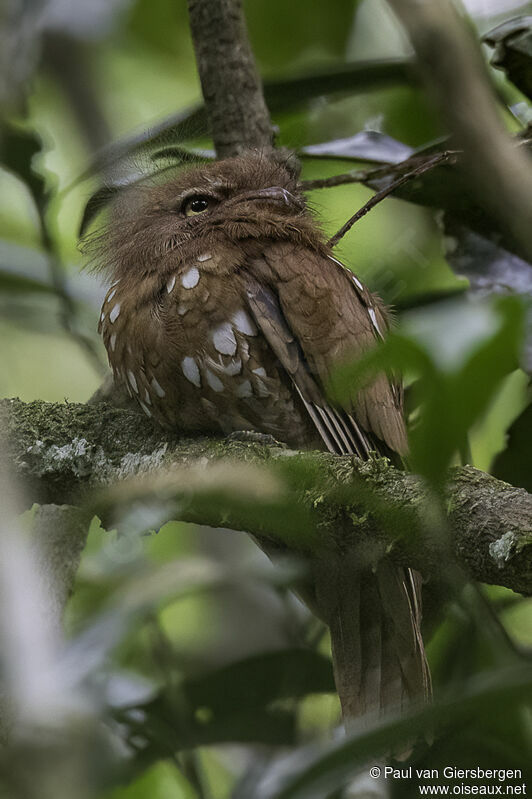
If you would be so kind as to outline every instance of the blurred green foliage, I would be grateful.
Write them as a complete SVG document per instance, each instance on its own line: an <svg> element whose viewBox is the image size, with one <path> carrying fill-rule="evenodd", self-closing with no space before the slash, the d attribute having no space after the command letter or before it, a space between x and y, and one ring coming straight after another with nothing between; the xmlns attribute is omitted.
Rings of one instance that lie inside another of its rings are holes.
<svg viewBox="0 0 532 799"><path fill-rule="evenodd" d="M49 717L42 728L53 733L49 747L23 735L0 761L7 798L66 796L62 788L28 787L22 771L46 774L63 761L87 799L281 799L335 796L352 775L415 730L433 729L434 744L417 748L410 763L438 769L446 765L523 768L532 761L530 650L532 611L530 603L503 589L457 590L444 621L438 623L428 647L436 688L436 707L413 712L412 718L376 721L338 741L331 731L339 720L325 631L289 592L293 573L276 572L245 535L202 529L174 522L151 534L105 532L94 519L66 619L67 643L56 655L57 672L79 699L64 725ZM0 334L2 341L1 395L84 402L100 383L103 349L95 334L103 288L92 274L82 273L76 235L86 202L98 186L98 177L77 181L93 160L97 141L88 134L87 120L96 114L104 119L112 142L124 141L201 102L184 0L126 0L77 14L75 2L55 19L53 34L71 35L91 86L81 107L73 104L68 82L53 68L36 31L27 59L36 65L24 97L2 126L0 186ZM448 465L464 458L487 470L497 454L496 473L530 489L530 412L527 375L523 369L529 297L433 300L468 286L445 258L438 207L453 208L453 184L436 177L431 208L396 198L386 200L355 226L338 247L338 257L401 312L393 335L362 363L338 370L334 390L344 395L375 367L404 370L408 382L413 467L438 486ZM248 0L245 4L252 43L268 89L281 144L297 147L348 137L366 128L378 130L415 149L444 135L429 103L404 64L409 57L397 28L381 2ZM311 192L310 201L325 232L331 236L371 195L370 189L355 184ZM303 160L303 179L325 178L365 164L316 158ZM248 507L241 512L270 514L295 530L298 508ZM208 140L192 114L186 144L208 147ZM501 74L496 78L510 106L526 100ZM412 782L395 782L394 796L412 796ZM373 73L357 63L361 55L375 60ZM510 128L520 127L507 109L503 112Z"/></svg>

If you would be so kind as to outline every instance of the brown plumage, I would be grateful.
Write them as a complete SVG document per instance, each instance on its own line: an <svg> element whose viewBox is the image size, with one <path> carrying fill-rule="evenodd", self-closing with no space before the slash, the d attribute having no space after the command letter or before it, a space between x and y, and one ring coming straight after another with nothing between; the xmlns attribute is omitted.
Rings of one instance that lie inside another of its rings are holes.
<svg viewBox="0 0 532 799"><path fill-rule="evenodd" d="M282 166L253 154L181 171L161 185L149 184L127 190L115 204L109 226L91 242L97 259L111 274L112 282L102 308L100 327L116 381L123 382L146 414L164 427L200 434L253 430L271 435L295 447L318 448L368 459L373 451L403 455L406 451L401 388L382 375L357 395L350 407L333 407L325 398L325 386L333 364L342 358L359 356L386 334L388 322L383 303L331 254L292 177ZM346 717L397 704L427 694L429 680L420 632L420 596L418 576L384 561L364 569L338 558L338 564L316 569L315 595L319 612L331 628L337 685Z"/></svg>

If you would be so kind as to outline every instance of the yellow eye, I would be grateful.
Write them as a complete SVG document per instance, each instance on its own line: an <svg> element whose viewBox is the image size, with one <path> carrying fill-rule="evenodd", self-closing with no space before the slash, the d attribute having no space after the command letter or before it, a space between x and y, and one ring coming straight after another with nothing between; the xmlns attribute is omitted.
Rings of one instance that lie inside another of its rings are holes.
<svg viewBox="0 0 532 799"><path fill-rule="evenodd" d="M183 214L188 217L197 215L202 213L208 209L213 201L210 197L199 195L195 195L188 198L183 205Z"/></svg>

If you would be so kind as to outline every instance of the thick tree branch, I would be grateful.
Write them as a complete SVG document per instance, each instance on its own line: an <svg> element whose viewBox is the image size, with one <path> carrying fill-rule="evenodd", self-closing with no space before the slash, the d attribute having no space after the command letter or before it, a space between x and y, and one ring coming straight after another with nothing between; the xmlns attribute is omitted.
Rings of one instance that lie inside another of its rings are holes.
<svg viewBox="0 0 532 799"><path fill-rule="evenodd" d="M246 149L255 148L268 151L272 149L273 131L258 74L248 38L240 0L188 0L190 23L203 94L218 159L237 155Z"/></svg>
<svg viewBox="0 0 532 799"><path fill-rule="evenodd" d="M530 209L530 199L532 195L532 161L525 148L516 146L503 127L477 44L467 31L450 0L388 0L390 4L405 27L416 53L420 70L448 124L457 146L464 151L464 172L468 175L480 205L499 220L516 241L524 257L532 262L532 229Z"/></svg>
<svg viewBox="0 0 532 799"><path fill-rule="evenodd" d="M284 545L291 534L291 548L305 550L316 548L344 552L354 546L362 552L371 546L372 555L392 551L396 560L433 574L441 566L442 544L426 535L427 498L423 484L416 476L396 470L383 460L365 463L351 457L340 457L320 452L294 453L283 448L221 439L175 439L154 428L138 413L105 405L64 405L39 402L25 404L18 400L0 401L0 416L10 438L9 465L30 487L32 499L58 503L78 501L91 490L123 483L114 499L129 502L133 496L164 491L166 497L188 499L168 506L170 517L214 526L244 529L264 540ZM451 549L455 559L476 580L503 585L524 593L532 593L532 496L471 467L451 470L447 487L448 522L452 535ZM150 474L150 481L141 487L122 482L140 474ZM299 515L284 519L286 508L297 508ZM256 513L261 502L269 513Z"/></svg>

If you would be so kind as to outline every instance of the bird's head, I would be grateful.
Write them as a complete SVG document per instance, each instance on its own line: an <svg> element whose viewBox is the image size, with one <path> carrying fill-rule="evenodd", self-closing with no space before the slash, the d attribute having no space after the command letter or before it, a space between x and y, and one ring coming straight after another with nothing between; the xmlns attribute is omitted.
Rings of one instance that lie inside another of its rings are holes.
<svg viewBox="0 0 532 799"><path fill-rule="evenodd" d="M93 250L97 261L105 268L110 268L114 277L122 277L134 271L141 275L165 269L166 262L174 269L176 258L191 259L206 249L229 243L237 245L244 240L262 239L291 240L309 246L321 246L321 234L308 210L295 177L283 164L254 153L201 166L182 168L171 178L166 173L161 179L143 182L124 191L112 205L110 222L101 232L90 238L88 248Z"/></svg>

